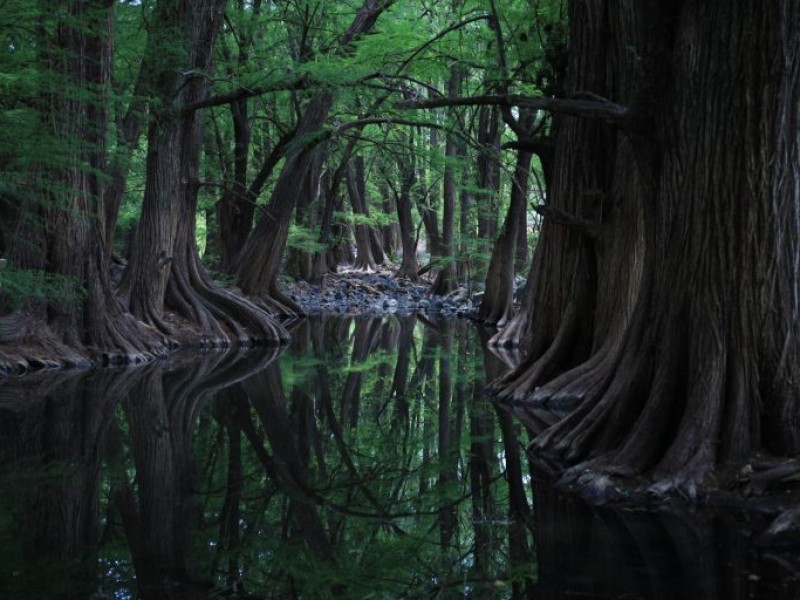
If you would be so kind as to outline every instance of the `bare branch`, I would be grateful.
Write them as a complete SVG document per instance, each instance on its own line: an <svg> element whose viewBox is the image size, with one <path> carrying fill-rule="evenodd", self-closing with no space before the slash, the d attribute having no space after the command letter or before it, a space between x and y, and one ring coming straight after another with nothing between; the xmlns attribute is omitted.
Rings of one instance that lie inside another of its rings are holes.
<svg viewBox="0 0 800 600"><path fill-rule="evenodd" d="M446 97L415 101L406 101L395 104L395 108L404 109L430 109L451 106L474 106L491 105L526 108L549 111L578 117L599 119L618 126L625 128L632 124L628 108L598 96L597 99L566 99L547 97L536 97L507 94L502 95L489 95L470 97Z"/></svg>
<svg viewBox="0 0 800 600"><path fill-rule="evenodd" d="M190 112L205 108L228 104L237 100L263 95L275 92L307 89L311 86L311 82L306 78L289 80L266 86L245 87L241 87L231 92L209 97L186 105L181 108L182 112Z"/></svg>
<svg viewBox="0 0 800 600"><path fill-rule="evenodd" d="M553 153L555 145L551 138L543 137L520 136L517 141L503 144L502 149L513 149L538 155Z"/></svg>

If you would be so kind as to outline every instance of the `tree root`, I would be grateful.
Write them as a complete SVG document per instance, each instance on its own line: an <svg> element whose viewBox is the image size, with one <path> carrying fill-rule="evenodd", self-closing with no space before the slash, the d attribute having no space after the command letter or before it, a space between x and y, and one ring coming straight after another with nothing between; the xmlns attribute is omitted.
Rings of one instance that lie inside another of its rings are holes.
<svg viewBox="0 0 800 600"><path fill-rule="evenodd" d="M253 298L254 302L273 318L278 317L290 319L304 317L305 313L301 307L296 302L281 291L277 285L271 285L267 294L263 294Z"/></svg>
<svg viewBox="0 0 800 600"><path fill-rule="evenodd" d="M543 355L532 361L525 361L516 368L490 384L489 392L501 399L520 402L528 399L534 394L538 383L547 380L557 371L572 349L579 322L574 300L571 300L566 310L564 318L555 339Z"/></svg>
<svg viewBox="0 0 800 600"><path fill-rule="evenodd" d="M757 543L762 546L796 546L800 545L800 508L794 508L782 512L770 525L764 533L759 536Z"/></svg>
<svg viewBox="0 0 800 600"><path fill-rule="evenodd" d="M192 323L181 336L183 342L196 346L215 348L252 344L279 345L287 343L290 337L286 329L263 308L239 294L217 286L194 259L190 257L187 269L174 269L167 290L167 304Z"/></svg>
<svg viewBox="0 0 800 600"><path fill-rule="evenodd" d="M490 339L488 343L490 347L508 348L514 348L522 346L527 331L528 321L528 315L526 310L521 308L513 318L506 323L505 327L501 329Z"/></svg>

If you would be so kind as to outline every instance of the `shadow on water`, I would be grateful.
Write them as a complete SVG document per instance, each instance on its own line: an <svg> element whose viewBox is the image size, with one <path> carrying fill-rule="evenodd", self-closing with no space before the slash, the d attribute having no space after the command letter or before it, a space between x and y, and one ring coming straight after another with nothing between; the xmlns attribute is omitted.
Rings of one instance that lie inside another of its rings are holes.
<svg viewBox="0 0 800 600"><path fill-rule="evenodd" d="M698 599L794 598L800 590L790 565L781 557L759 555L748 537L749 523L737 517L699 513L657 513L593 507L562 497L535 478L523 449L528 440L519 420L490 403L483 392L486 383L519 358L482 351L480 332L461 322L423 323L410 316L382 319L308 319L294 333L294 343L280 356L258 352L182 355L167 364L138 368L36 374L0 384L0 598L537 598L681 598Z"/></svg>

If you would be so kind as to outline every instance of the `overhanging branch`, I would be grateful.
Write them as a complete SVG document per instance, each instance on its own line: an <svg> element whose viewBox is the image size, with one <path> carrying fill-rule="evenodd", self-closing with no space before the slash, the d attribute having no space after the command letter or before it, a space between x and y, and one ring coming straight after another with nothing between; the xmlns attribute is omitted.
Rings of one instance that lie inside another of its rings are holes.
<svg viewBox="0 0 800 600"><path fill-rule="evenodd" d="M585 94L581 94L578 98L566 99L547 97L534 97L510 94L501 95L487 95L471 97L443 97L424 100L406 101L395 104L396 109L431 109L452 106L477 106L492 105L510 107L528 108L536 110L544 110L584 118L598 119L626 129L634 124L628 108L601 97L592 95L590 99L585 99Z"/></svg>
<svg viewBox="0 0 800 600"><path fill-rule="evenodd" d="M516 142L509 142L502 145L502 149L512 149L539 155L553 153L555 145L552 138L542 137L520 136Z"/></svg>

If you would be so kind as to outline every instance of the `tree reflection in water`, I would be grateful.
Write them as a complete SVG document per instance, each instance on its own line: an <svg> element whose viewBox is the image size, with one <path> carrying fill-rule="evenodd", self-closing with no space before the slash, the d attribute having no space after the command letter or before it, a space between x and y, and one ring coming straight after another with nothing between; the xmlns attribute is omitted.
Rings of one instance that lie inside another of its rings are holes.
<svg viewBox="0 0 800 600"><path fill-rule="evenodd" d="M791 598L799 591L786 564L757 555L740 521L701 514L664 514L593 508L562 498L533 479L523 448L528 439L518 419L488 401L483 386L517 358L482 351L476 330L461 322L424 323L409 318L306 320L294 331L294 343L279 357L258 352L183 355L166 364L137 368L34 375L0 384L0 598L326 598L754 598Z"/></svg>

